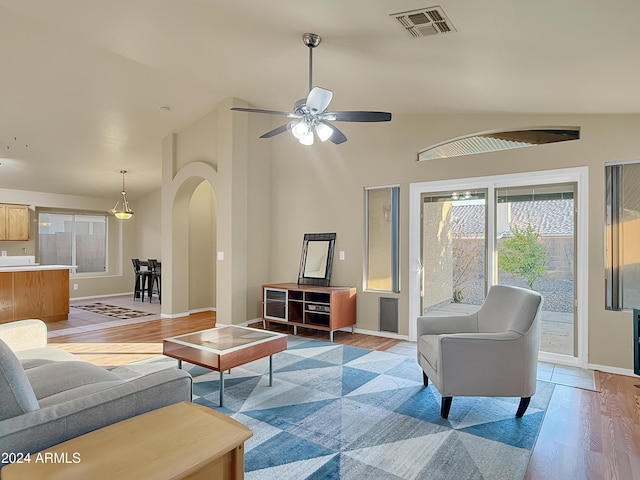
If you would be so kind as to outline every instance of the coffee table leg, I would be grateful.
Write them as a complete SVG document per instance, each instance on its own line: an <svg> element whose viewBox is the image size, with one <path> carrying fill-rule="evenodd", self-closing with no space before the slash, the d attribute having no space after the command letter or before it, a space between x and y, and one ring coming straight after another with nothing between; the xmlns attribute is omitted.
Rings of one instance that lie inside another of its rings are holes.
<svg viewBox="0 0 640 480"><path fill-rule="evenodd" d="M269 386L272 386L273 370L272 354L269 357Z"/></svg>
<svg viewBox="0 0 640 480"><path fill-rule="evenodd" d="M224 372L220 370L219 394L219 400L220 407L223 407L223 402L224 382Z"/></svg>
<svg viewBox="0 0 640 480"><path fill-rule="evenodd" d="M178 359L178 368L181 369L182 369L182 360Z"/></svg>

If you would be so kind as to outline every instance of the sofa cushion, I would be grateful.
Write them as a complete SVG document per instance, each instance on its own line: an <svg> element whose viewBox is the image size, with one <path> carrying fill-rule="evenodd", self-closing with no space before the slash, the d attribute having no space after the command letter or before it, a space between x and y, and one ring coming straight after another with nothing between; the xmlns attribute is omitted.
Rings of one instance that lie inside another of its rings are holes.
<svg viewBox="0 0 640 480"><path fill-rule="evenodd" d="M121 380L118 376L101 367L95 365L84 361L64 361L60 362L51 362L36 366L26 370L26 375L38 400L86 385Z"/></svg>
<svg viewBox="0 0 640 480"><path fill-rule="evenodd" d="M27 370L30 368L54 361L56 362L65 361L78 361L78 357L60 348L54 347L44 347L40 348L37 348L19 351L15 351L16 356L22 365L23 369Z"/></svg>
<svg viewBox="0 0 640 480"><path fill-rule="evenodd" d="M95 393L102 392L127 382L119 380L117 381L111 381L101 382L84 385L60 392L56 394L38 399L39 404L42 409L64 403L77 401Z"/></svg>
<svg viewBox="0 0 640 480"><path fill-rule="evenodd" d="M25 413L38 410L39 406L36 396L24 371L19 361L13 352L5 342L0 339L0 420L11 418Z"/></svg>

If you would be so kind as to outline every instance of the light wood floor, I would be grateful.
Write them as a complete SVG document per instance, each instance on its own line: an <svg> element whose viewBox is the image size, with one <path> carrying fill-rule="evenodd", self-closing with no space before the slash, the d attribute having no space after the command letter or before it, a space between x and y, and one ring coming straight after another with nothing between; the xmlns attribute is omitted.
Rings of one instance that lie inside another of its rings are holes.
<svg viewBox="0 0 640 480"><path fill-rule="evenodd" d="M556 386L525 476L526 480L640 479L640 388L635 387L640 379L596 372L597 391L586 390L560 385ZM181 318L153 320L103 329L65 334L50 338L49 342L100 365L120 365L159 355L162 350L161 339L215 326L215 312L204 312ZM335 342L372 349L386 350L396 345L398 340L335 331ZM300 329L299 335L327 340L327 333Z"/></svg>

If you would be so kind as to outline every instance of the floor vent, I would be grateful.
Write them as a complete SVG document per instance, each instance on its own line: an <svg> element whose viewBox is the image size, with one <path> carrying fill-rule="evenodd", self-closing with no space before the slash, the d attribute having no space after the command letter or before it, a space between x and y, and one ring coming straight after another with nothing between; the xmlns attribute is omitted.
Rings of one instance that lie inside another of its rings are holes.
<svg viewBox="0 0 640 480"><path fill-rule="evenodd" d="M416 10L392 14L390 16L395 18L406 32L412 37L415 38L457 31L440 6L434 6Z"/></svg>
<svg viewBox="0 0 640 480"><path fill-rule="evenodd" d="M398 333L398 298L379 297L379 331L384 331L394 333Z"/></svg>

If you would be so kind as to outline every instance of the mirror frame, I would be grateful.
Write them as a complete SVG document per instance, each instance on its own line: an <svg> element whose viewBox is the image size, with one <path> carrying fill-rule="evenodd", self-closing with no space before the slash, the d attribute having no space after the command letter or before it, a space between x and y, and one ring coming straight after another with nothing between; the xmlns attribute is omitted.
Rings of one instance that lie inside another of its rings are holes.
<svg viewBox="0 0 640 480"><path fill-rule="evenodd" d="M334 251L335 245L336 233L309 233L304 234L302 250L298 278L298 284L304 285L329 286L331 276ZM313 277L305 276L305 272L307 260L307 255L309 247L309 242L318 242L316 241L328 242L327 253L326 251L327 259L324 277Z"/></svg>

